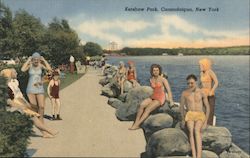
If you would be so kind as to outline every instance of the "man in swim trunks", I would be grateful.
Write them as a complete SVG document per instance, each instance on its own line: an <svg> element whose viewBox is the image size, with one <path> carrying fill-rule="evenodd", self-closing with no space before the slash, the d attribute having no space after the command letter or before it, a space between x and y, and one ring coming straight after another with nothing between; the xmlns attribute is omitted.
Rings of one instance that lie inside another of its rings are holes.
<svg viewBox="0 0 250 158"><path fill-rule="evenodd" d="M189 138L192 151L192 154L193 158L201 158L202 148L202 137L201 132L203 127L204 129L207 125L207 122L209 115L210 110L208 101L205 93L199 88L198 88L196 84L197 78L195 75L192 74L187 76L186 80L187 80L188 87L187 89L183 91L181 98L180 104L180 108L182 116L182 126L183 128L186 122L189 132ZM203 102L206 109L206 115L203 111ZM185 106L186 108L183 107Z"/></svg>

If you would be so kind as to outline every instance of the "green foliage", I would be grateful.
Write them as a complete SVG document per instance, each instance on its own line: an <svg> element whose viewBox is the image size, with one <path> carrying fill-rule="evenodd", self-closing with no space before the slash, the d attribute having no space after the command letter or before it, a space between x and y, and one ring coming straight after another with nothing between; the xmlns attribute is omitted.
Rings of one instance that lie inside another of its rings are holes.
<svg viewBox="0 0 250 158"><path fill-rule="evenodd" d="M29 137L33 134L32 127L33 126L32 122L28 116L23 115L18 112L12 112L0 111L0 157L22 157L26 156L26 151L28 144Z"/></svg>
<svg viewBox="0 0 250 158"><path fill-rule="evenodd" d="M124 48L119 52L116 53L124 53L128 55L134 55L138 56L143 55L163 55L161 54L166 53L169 55L177 55L180 53L184 54L185 55L250 55L249 48L249 46L237 46L239 47L234 47L216 48L181 48L169 49L151 48L132 48L126 47Z"/></svg>
<svg viewBox="0 0 250 158"><path fill-rule="evenodd" d="M49 53L47 57L48 57L53 65L56 65L64 63L68 63L70 55L77 56L78 52L79 42L78 34L77 36L76 32L71 29L67 21L63 19L64 20L59 21L58 19L54 18L53 22L49 24L49 27L45 36L44 42L47 43Z"/></svg>
<svg viewBox="0 0 250 158"><path fill-rule="evenodd" d="M6 79L5 78L0 76L0 111L4 111L6 109L5 104L6 106L6 100L8 92L7 94L8 91L7 90Z"/></svg>
<svg viewBox="0 0 250 158"><path fill-rule="evenodd" d="M91 42L87 42L85 46L84 47L84 53L85 51L86 55L91 56L97 56L102 54L103 52L101 46L99 44Z"/></svg>

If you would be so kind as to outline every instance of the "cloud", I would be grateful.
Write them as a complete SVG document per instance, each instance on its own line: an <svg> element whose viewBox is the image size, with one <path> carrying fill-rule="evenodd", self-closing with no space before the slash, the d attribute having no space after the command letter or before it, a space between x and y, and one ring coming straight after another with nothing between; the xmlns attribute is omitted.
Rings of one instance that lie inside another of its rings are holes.
<svg viewBox="0 0 250 158"><path fill-rule="evenodd" d="M192 47L196 48L205 47L220 47L238 45L249 45L249 30L222 30L216 31L207 29L201 27L196 24L191 23L185 19L180 17L176 15L162 15L154 17L153 21L148 22L144 20L125 20L117 19L105 20L89 19L85 21L81 20L81 16L77 16L71 20L71 23L74 23L75 28L82 38L87 35L97 40L94 42L102 41L106 41L105 47L110 41L116 41L121 49L123 46L134 47L170 48L185 47ZM172 30L170 30L174 28L178 32L177 34L173 34ZM148 29L155 29L150 33L144 31ZM88 39L83 39L84 41L88 41ZM115 32L112 30L116 30ZM159 29L156 31L154 30Z"/></svg>
<svg viewBox="0 0 250 158"><path fill-rule="evenodd" d="M126 41L125 45L132 47L149 47L166 48L189 47L199 48L204 47L220 47L238 45L249 45L249 30L243 30L237 31L239 30L230 31L224 30L226 31L211 31L190 23L184 19L176 15L167 15L163 16L159 16L157 21L159 29L160 27L161 33L159 34L154 34L146 38L130 39ZM173 35L170 30L171 26L177 30L182 33L186 33L186 37L181 34ZM196 32L203 36L199 38L194 38L193 36Z"/></svg>
<svg viewBox="0 0 250 158"><path fill-rule="evenodd" d="M94 37L101 40L106 40L107 42L111 41L115 41L120 44L123 43L123 37L119 36L118 34L112 33L112 30L117 29L122 32L128 33L132 33L137 32L143 30L148 27L152 25L152 24L145 22L141 20L136 21L130 20L97 20L91 19L93 20L88 20L81 23L75 28L79 34L86 34L90 36Z"/></svg>

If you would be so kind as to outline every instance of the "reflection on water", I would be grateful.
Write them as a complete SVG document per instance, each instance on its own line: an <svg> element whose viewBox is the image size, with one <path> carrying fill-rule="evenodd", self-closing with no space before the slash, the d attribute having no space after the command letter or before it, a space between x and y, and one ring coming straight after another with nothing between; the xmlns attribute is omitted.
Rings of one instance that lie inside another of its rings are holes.
<svg viewBox="0 0 250 158"><path fill-rule="evenodd" d="M219 82L219 86L216 92L216 104L215 111L217 118L217 126L224 126L228 128L231 132L233 136L233 141L243 149L249 153L249 56L208 56L214 62L213 69L217 75ZM186 83L185 79L187 75L192 73L199 76L199 71L198 60L205 56L145 56L141 57L109 57L108 63L118 65L118 62L121 61L127 62L129 60L133 60L136 64L139 82L143 85L149 85L149 80L150 74L149 70L151 64L156 63L160 64L163 68L163 72L167 72L169 77L169 81L174 97L174 101L179 101L180 96L182 91L186 88Z"/></svg>

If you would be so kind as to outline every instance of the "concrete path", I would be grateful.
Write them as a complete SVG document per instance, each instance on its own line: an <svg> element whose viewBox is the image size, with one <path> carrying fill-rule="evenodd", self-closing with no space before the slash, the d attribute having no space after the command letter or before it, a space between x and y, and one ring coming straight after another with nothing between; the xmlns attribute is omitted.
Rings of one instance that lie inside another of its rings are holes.
<svg viewBox="0 0 250 158"><path fill-rule="evenodd" d="M98 83L101 77L99 72L95 70L89 70L89 72L81 78L60 92L60 94L62 105L61 111L62 121L50 121L45 119L47 125L61 132L54 138L31 137L31 143L28 148L29 155L33 157L101 157L140 157L140 153L144 152L146 144L142 130L130 131L127 129L131 126L132 122L122 122L116 119L115 113L115 109L107 104L108 99L105 97L100 95L101 87ZM48 99L46 101L46 114L51 114L51 105ZM40 133L35 127L36 134L40 135Z"/></svg>

